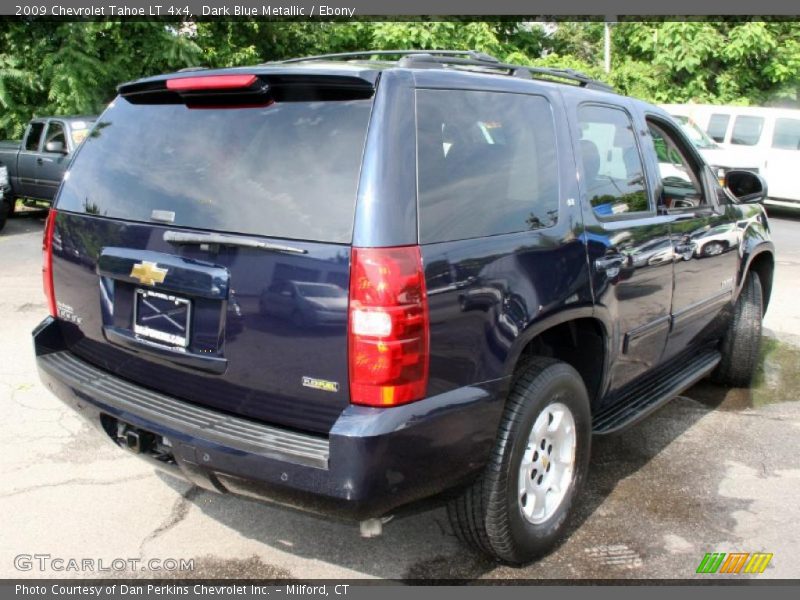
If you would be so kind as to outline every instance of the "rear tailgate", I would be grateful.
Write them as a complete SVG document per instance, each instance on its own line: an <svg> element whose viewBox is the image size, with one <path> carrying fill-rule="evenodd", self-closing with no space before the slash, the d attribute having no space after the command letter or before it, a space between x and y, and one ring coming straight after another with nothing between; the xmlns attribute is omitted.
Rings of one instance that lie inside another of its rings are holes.
<svg viewBox="0 0 800 600"><path fill-rule="evenodd" d="M186 98L159 90L118 97L101 117L77 155L59 195L53 242L54 287L61 327L73 353L124 378L183 399L234 414L303 430L327 432L349 400L347 352L347 297L353 217L362 155L373 100L364 86L338 91L332 78L326 78L324 93L292 83L290 91L264 78L251 83L243 96L191 92Z"/></svg>

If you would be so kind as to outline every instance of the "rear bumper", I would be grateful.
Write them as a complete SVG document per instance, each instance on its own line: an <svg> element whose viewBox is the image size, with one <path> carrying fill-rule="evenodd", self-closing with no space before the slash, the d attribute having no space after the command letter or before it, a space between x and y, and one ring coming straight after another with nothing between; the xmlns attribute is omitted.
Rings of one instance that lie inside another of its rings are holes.
<svg viewBox="0 0 800 600"><path fill-rule="evenodd" d="M351 519L361 519L382 516L413 502L431 497L468 481L483 467L491 451L502 408L504 380L462 388L407 405L388 409L351 406L344 410L327 437L295 432L204 408L130 383L84 361L65 349L58 322L48 317L33 333L39 376L48 389L107 435L109 421L120 422L170 440L174 462L158 464L207 489L260 498L308 511Z"/></svg>

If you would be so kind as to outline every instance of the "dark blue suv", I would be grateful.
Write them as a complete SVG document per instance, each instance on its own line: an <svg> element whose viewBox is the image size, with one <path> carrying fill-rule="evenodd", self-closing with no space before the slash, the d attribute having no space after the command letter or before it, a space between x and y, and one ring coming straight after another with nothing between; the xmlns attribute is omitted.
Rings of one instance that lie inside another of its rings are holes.
<svg viewBox="0 0 800 600"><path fill-rule="evenodd" d="M378 533L382 519L428 498L445 502L459 538L509 563L524 563L547 551L560 536L587 474L592 434L610 434L640 419L707 374L734 385L747 385L757 360L762 317L769 300L775 260L762 200L767 190L758 174L732 170L722 184L665 111L614 92L578 72L517 67L474 52L371 53L303 59L244 68L184 72L126 83L96 124L68 171L45 229L44 282L51 315L33 332L38 365L46 386L121 446L207 489L258 497L328 515L360 520L364 534Z"/></svg>

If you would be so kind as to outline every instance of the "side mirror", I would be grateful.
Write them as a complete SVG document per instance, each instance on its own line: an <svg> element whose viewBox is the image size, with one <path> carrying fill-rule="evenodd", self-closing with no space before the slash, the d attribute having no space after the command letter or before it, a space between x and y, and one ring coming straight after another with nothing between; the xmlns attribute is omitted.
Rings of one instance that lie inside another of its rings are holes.
<svg viewBox="0 0 800 600"><path fill-rule="evenodd" d="M60 141L48 141L45 146L45 151L51 153L56 153L67 154L66 149L64 143Z"/></svg>
<svg viewBox="0 0 800 600"><path fill-rule="evenodd" d="M724 185L741 203L761 203L767 196L768 189L766 181L758 174L749 171L741 170L730 170L725 174Z"/></svg>

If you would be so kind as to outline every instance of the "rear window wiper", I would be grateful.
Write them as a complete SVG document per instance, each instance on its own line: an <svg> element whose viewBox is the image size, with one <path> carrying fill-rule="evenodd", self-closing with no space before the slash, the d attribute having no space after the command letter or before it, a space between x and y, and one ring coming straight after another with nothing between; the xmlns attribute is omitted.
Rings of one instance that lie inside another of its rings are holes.
<svg viewBox="0 0 800 600"><path fill-rule="evenodd" d="M163 241L173 244L182 245L232 246L258 249L267 251L300 254L307 254L307 250L295 247L263 241L244 236L218 234L214 233L209 234L188 232L166 231L163 236Z"/></svg>

